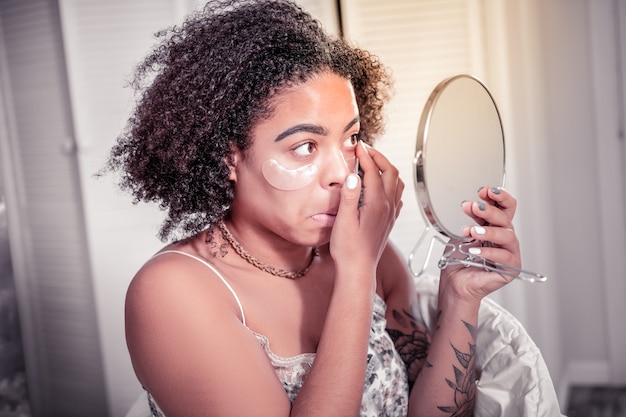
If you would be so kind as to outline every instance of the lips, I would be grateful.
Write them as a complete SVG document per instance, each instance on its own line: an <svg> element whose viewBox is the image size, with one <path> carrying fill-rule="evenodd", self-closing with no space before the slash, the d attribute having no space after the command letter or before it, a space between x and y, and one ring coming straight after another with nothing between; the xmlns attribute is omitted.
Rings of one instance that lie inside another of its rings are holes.
<svg viewBox="0 0 626 417"><path fill-rule="evenodd" d="M311 219L318 223L324 227L332 227L334 224L336 218L336 214L326 213L320 213L311 216Z"/></svg>

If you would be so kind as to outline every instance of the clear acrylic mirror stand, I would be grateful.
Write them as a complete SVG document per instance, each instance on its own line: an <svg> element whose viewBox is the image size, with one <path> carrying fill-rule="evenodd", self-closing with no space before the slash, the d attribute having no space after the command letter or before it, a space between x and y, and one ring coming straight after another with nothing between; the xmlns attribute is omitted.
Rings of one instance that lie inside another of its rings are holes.
<svg viewBox="0 0 626 417"><path fill-rule="evenodd" d="M480 256L471 254L468 250L470 246L475 246L475 241L462 241L457 243L453 243L445 241L438 232L431 230L431 226L426 226L408 257L408 265L411 272L415 277L419 277L426 271L436 242L440 243L445 247L444 251L437 264L440 269L444 269L450 265L462 265L466 267L474 267L501 274L528 282L544 282L548 279L544 275L489 260ZM414 266L419 249L430 235L429 242L424 259L418 271L415 271Z"/></svg>

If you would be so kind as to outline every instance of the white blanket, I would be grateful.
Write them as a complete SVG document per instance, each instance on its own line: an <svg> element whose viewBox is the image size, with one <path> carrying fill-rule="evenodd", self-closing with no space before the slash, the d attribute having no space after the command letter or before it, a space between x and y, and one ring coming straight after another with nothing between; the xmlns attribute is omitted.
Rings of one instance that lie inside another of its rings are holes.
<svg viewBox="0 0 626 417"><path fill-rule="evenodd" d="M482 372L477 387L476 401L474 416L479 417L561 417L557 396L549 372L539 349L516 318L494 301L487 298L482 301L478 319L476 358L477 368ZM426 324L432 329L436 315L438 279L430 276L423 276L417 279L416 284L421 313Z"/></svg>

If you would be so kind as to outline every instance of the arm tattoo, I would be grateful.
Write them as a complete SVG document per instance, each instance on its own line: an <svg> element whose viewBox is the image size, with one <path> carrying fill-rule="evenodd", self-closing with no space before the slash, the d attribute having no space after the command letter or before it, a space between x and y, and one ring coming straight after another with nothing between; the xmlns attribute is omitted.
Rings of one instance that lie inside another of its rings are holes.
<svg viewBox="0 0 626 417"><path fill-rule="evenodd" d="M448 413L453 417L471 417L473 414L474 402L476 391L476 374L475 363L476 345L470 343L468 346L469 352L465 353L451 344L451 346L455 353L459 366L453 365L455 380L453 381L446 379L448 386L454 390L454 405L448 406L438 406L439 410ZM472 325L463 321L466 328L475 340L476 328Z"/></svg>
<svg viewBox="0 0 626 417"><path fill-rule="evenodd" d="M418 318L415 314L405 310L400 311L393 309L392 314L393 318L402 330L386 328L393 341L396 349L405 364L407 371L409 384L409 388L411 388L423 366L431 366L425 362L430 344L430 336L427 328L423 321Z"/></svg>

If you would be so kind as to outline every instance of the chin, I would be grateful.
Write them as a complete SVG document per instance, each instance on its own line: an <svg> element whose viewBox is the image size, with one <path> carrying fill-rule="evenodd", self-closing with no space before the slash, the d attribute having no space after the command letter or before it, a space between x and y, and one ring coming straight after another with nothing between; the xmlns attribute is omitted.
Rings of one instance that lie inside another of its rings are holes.
<svg viewBox="0 0 626 417"><path fill-rule="evenodd" d="M310 241L309 246L313 246L318 247L326 245L330 242L330 239L332 231L332 227L325 227L323 228L318 228L314 231L311 232L311 239L305 239Z"/></svg>

